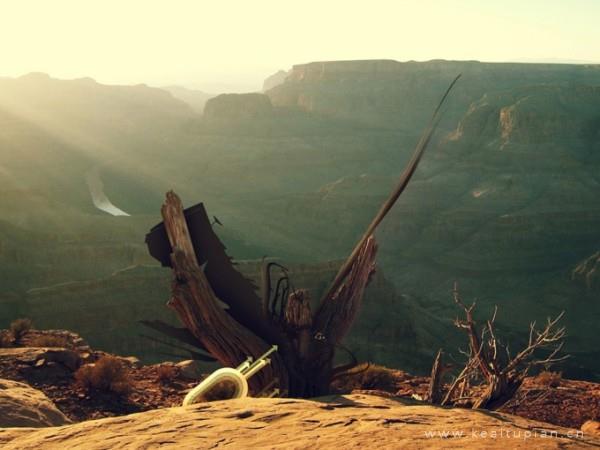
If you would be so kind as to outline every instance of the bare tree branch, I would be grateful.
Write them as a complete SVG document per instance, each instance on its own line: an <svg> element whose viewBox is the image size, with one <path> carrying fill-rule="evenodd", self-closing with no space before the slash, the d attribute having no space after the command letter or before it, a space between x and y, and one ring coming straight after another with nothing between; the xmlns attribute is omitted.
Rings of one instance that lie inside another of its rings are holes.
<svg viewBox="0 0 600 450"><path fill-rule="evenodd" d="M460 296L456 282L453 289L453 301L465 312L465 319L461 320L457 318L454 322L457 327L465 331L469 340L469 353L459 350L463 354L467 356L467 360L461 372L453 381L441 402L442 405L472 400L472 407L495 409L500 407L512 399L532 367L540 365L547 365L566 360L570 355L556 356L562 351L564 338L566 334L565 326L558 328L557 324L563 316L563 312L553 319L548 318L545 327L541 330L537 330L535 321L530 324L528 342L522 350L512 358L508 346L502 346L496 334L495 325L498 309L496 305L490 318L479 330L473 316L475 301L468 308ZM534 357L538 350L549 350L549 355L542 359L538 359ZM454 395L458 389L458 395ZM474 381L475 385L470 384Z"/></svg>

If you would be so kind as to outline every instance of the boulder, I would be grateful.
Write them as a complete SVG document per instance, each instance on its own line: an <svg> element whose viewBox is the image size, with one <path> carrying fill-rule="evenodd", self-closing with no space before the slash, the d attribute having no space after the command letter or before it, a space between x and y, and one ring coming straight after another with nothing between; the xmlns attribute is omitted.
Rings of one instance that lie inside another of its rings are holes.
<svg viewBox="0 0 600 450"><path fill-rule="evenodd" d="M192 360L185 360L176 364L180 376L192 380L198 380L202 378L204 374L201 365L198 361Z"/></svg>
<svg viewBox="0 0 600 450"><path fill-rule="evenodd" d="M33 427L37 428L41 427L58 426L72 423L54 404L45 394L40 391L33 388L26 384L9 380L0 379L0 427Z"/></svg>

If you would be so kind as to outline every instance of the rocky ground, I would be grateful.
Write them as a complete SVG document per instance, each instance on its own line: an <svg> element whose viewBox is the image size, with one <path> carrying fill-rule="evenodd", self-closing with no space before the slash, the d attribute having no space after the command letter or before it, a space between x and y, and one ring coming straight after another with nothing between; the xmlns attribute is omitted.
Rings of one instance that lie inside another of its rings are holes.
<svg viewBox="0 0 600 450"><path fill-rule="evenodd" d="M501 411L527 418L566 427L580 428L587 420L600 420L600 384L583 381L563 379L559 373L548 373L551 377L542 376L528 377L513 399L501 408ZM354 392L365 388L371 392L378 391L380 395L393 394L400 397L421 399L426 397L429 381L429 377L418 377L399 370L392 370L375 366L372 374L367 377L358 376L353 379L340 381L333 384L341 392Z"/></svg>
<svg viewBox="0 0 600 450"><path fill-rule="evenodd" d="M570 449L593 448L600 445L600 440L566 428L556 427L503 413L435 407L396 397L388 398L363 394L343 395L312 400L253 398L199 404L188 407L166 408L119 417L84 422L60 427L38 429L8 428L0 429L0 447L6 450L85 448L90 449L143 448L170 448L205 449L222 447L244 449L368 449L442 449L458 448L465 449L547 449Z"/></svg>
<svg viewBox="0 0 600 450"><path fill-rule="evenodd" d="M532 419L568 427L580 428L585 422L592 420L600 420L600 384L582 381L561 379L558 385L550 386L538 377L527 378L514 400L501 409L501 411Z"/></svg>
<svg viewBox="0 0 600 450"><path fill-rule="evenodd" d="M39 331L35 330L28 333L17 347L0 348L0 378L24 382L46 394L68 418L74 421L79 421L128 414L163 407L179 405L187 391L198 383L184 369L174 368L173 376L168 379L159 379L159 371L161 366L173 364L142 366L136 358L120 358L127 372L131 390L127 395L117 395L99 391L89 392L75 382L74 375L75 369L82 364L95 362L107 353L92 350L80 337L72 333L60 330ZM70 348L64 349L45 347L28 347L41 335L47 335L65 337Z"/></svg>
<svg viewBox="0 0 600 450"><path fill-rule="evenodd" d="M586 421L597 421L600 417L600 384L563 379L558 375L528 378L514 399L498 413L475 412L464 409L446 409L420 406L414 410L403 406L415 404L426 395L429 379L378 366L370 366L367 371L357 370L355 375L337 380L333 387L339 394L353 394L345 400L332 400L334 406L288 399L258 400L249 406L252 413L247 417L236 416L245 406L241 403L225 403L205 404L192 410L192 415L203 414L205 407L218 412L217 419L204 417L204 425L196 427L189 444L200 445L205 439L226 443L229 438L226 432L220 441L213 434L232 425L231 421L243 423L245 445L262 442L255 429L275 429L273 424L281 425L283 435L293 436L297 431L316 433L326 443L338 433L344 433L348 440L355 439L358 446L362 431L393 430L380 444L385 447L387 439L409 439L408 430L414 425L413 433L421 433L426 429L444 425L456 427L463 420L481 430L504 424L506 412L524 419L512 418L508 426L515 430L533 430L542 427L525 419L544 422L546 427L561 427L578 431ZM194 386L202 376L191 362L177 365L172 363L144 366L135 358L118 357L125 369L129 386L128 393L119 394L87 390L76 381L74 374L79 366L97 361L107 354L91 349L79 335L59 330L42 331L32 330L23 336L18 344L9 343L0 349L0 379L16 381L31 386L47 396L46 400L37 398L38 394L26 394L48 410L47 404L55 404L57 409L41 416L63 417L62 422L53 423L43 418L38 426L57 425L70 422L84 422L71 428L64 437L54 432L40 432L24 438L18 430L0 432L0 444L5 443L8 449L13 438L23 448L33 447L47 440L58 447L76 444L85 433L94 433L98 425L90 425L86 421L149 411L179 405L188 390ZM127 433L126 427L144 430L160 415L161 435L170 436L178 429L187 429L189 418L179 423L183 410L163 410L159 413L155 411L118 420L97 422L118 435ZM156 436L142 433L140 445L155 443ZM448 441L451 447L473 442L471 437ZM314 409L315 417L299 411L305 407ZM369 405L362 407L354 403L354 398L361 398ZM64 348L32 345L61 343ZM573 441L566 437L560 445L570 446ZM588 431L592 431L597 422L588 422ZM379 410L393 411L389 418ZM30 415L27 409L18 419ZM105 448L99 439L96 448ZM448 417L462 417L445 422ZM442 443L432 441L432 448ZM27 421L22 426L35 426ZM363 418L363 409L370 412ZM195 433L205 428L206 433ZM166 444L173 439L165 437Z"/></svg>

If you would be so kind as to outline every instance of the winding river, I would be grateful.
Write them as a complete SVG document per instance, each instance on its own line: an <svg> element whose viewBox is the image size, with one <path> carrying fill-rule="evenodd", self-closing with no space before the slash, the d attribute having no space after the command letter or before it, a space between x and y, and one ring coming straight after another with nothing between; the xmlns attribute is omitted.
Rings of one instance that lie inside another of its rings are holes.
<svg viewBox="0 0 600 450"><path fill-rule="evenodd" d="M114 216L130 216L130 214L115 206L109 199L104 192L104 186L100 176L100 172L97 166L86 173L86 181L95 207L100 210Z"/></svg>

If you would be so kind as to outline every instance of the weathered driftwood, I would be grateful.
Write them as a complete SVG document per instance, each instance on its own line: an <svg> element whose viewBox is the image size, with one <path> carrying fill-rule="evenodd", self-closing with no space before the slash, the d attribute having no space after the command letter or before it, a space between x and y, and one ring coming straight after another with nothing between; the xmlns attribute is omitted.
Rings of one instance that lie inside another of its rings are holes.
<svg viewBox="0 0 600 450"><path fill-rule="evenodd" d="M376 244L371 237L365 244L349 275L334 295L322 303L313 320L307 291L299 291L292 293L286 305L283 323L272 324L280 331L278 335L279 352L271 356L271 364L250 379L251 389L256 392L261 391L277 378L279 390L303 396L317 395L327 392L332 371L335 348L348 332L360 308L365 287L375 267ZM173 273L172 296L168 304L174 309L184 325L212 356L225 366L236 367L249 356L255 357L265 352L273 343L265 341L231 317L221 305L197 261L187 228L180 199L175 193L169 191L162 209L162 215L169 240L173 249L172 258Z"/></svg>
<svg viewBox="0 0 600 450"><path fill-rule="evenodd" d="M173 192L168 192L161 211L164 222L173 251L172 256L173 273L172 296L168 303L176 312L184 325L204 346L215 358L225 366L236 367L249 356L257 357L269 349L270 345L234 320L221 306L205 276L202 268L198 265L183 213L183 208L179 197ZM279 355L273 354L271 360L271 364L256 375L249 382L251 389L259 390L274 378L278 378L282 389L287 389L287 371Z"/></svg>
<svg viewBox="0 0 600 450"><path fill-rule="evenodd" d="M254 332L237 322L222 306L197 261L186 224L180 199L175 193L169 191L162 209L162 215L169 240L173 250L171 255L173 271L172 297L167 304L175 310L182 323L210 354L225 366L236 367L249 356L256 357L262 354L273 344L279 345L279 351L271 357L271 364L250 379L251 390L257 392L262 391L276 379L280 391L299 396L312 396L326 393L334 370L333 361L336 348L349 331L361 306L364 291L375 268L376 244L372 236L365 242L346 279L332 296L323 301L313 318L311 313L308 292L301 290L292 293L285 306L281 322L275 317L266 317L270 327L275 330L276 342L267 342Z"/></svg>
<svg viewBox="0 0 600 450"><path fill-rule="evenodd" d="M284 323L286 330L300 359L305 361L310 358L310 347L313 336L311 330L313 319L310 304L310 296L308 291L304 289L300 289L291 293L288 300L285 308Z"/></svg>
<svg viewBox="0 0 600 450"><path fill-rule="evenodd" d="M314 316L312 327L312 340L308 361L303 363L304 372L310 375L310 384L306 389L314 395L321 394L328 391L330 382L333 375L333 360L336 348L342 341L350 329L357 315L361 305L365 289L375 269L375 261L377 250L375 239L371 236L365 242L359 251L357 259L353 263L349 274L338 290L334 292L332 296L324 299Z"/></svg>

